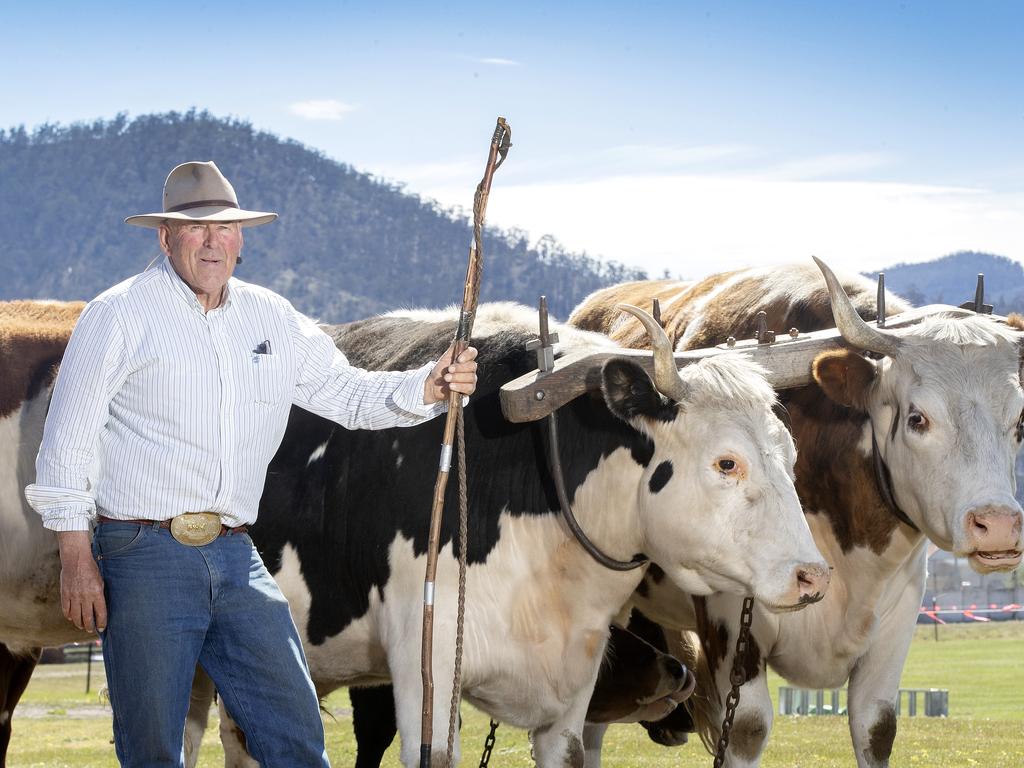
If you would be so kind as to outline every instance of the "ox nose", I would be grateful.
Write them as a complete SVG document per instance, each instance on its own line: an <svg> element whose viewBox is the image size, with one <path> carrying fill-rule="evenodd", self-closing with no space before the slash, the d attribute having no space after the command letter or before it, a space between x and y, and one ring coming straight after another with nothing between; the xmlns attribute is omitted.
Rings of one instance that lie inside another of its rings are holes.
<svg viewBox="0 0 1024 768"><path fill-rule="evenodd" d="M673 657L667 655L662 658L663 668L667 675L677 681L682 681L685 677L687 673L687 669L680 661Z"/></svg>
<svg viewBox="0 0 1024 768"><path fill-rule="evenodd" d="M822 599L829 585L831 577L831 572L828 566L823 564L804 564L796 569L795 575L797 584L798 599L800 604L807 604L816 602Z"/></svg>
<svg viewBox="0 0 1024 768"><path fill-rule="evenodd" d="M1021 511L1005 506L990 505L972 510L966 514L965 524L968 543L975 551L991 553L1018 549L1021 535L1022 517Z"/></svg>

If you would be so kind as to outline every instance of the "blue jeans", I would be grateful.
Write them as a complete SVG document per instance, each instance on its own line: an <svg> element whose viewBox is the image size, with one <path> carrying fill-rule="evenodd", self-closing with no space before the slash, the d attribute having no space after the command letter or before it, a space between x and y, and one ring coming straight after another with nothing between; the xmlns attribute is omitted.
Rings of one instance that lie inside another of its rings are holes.
<svg viewBox="0 0 1024 768"><path fill-rule="evenodd" d="M105 584L109 623L101 638L114 724L116 753L123 767L183 766L183 730L197 661L214 681L227 709L245 734L248 751L264 768L328 766L320 708L299 639L284 598L246 534L227 534L200 548L178 543L166 528L129 523L104 523L97 527L92 546Z"/></svg>

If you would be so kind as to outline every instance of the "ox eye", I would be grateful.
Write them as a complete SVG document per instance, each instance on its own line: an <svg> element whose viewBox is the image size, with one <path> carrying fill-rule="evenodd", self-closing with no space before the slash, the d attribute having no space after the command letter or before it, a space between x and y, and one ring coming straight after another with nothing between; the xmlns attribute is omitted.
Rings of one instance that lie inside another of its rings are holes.
<svg viewBox="0 0 1024 768"><path fill-rule="evenodd" d="M736 460L724 458L718 460L717 465L719 471L727 474L736 470Z"/></svg>
<svg viewBox="0 0 1024 768"><path fill-rule="evenodd" d="M930 426L927 417L921 412L913 409L908 416L907 423L908 427L913 431L920 433L925 432Z"/></svg>

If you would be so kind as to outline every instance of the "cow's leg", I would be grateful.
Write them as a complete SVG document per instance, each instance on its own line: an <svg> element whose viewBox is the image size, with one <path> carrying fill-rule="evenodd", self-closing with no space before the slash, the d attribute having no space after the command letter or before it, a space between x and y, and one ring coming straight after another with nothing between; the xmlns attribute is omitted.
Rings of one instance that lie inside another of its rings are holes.
<svg viewBox="0 0 1024 768"><path fill-rule="evenodd" d="M25 653L15 655L4 645L0 642L0 768L6 764L6 756L12 733L12 717L16 706L27 686L41 653L41 648L34 648Z"/></svg>
<svg viewBox="0 0 1024 768"><path fill-rule="evenodd" d="M224 750L224 768L260 768L260 764L249 755L246 745L246 739L244 733L228 712L222 696L219 701L220 729L220 735L222 746Z"/></svg>
<svg viewBox="0 0 1024 768"><path fill-rule="evenodd" d="M768 739L773 722L773 711L765 672L763 665L760 674L740 687L740 699L734 718L724 765L730 768L746 768L760 765L760 758ZM720 692L724 700L731 686L726 678ZM721 725L720 721L715 727L716 734L720 733Z"/></svg>
<svg viewBox="0 0 1024 768"><path fill-rule="evenodd" d="M353 728L357 747L356 768L378 768L386 751L392 742L397 732L394 691L390 685L364 688L350 688L349 692L353 711Z"/></svg>
<svg viewBox="0 0 1024 768"><path fill-rule="evenodd" d="M534 758L537 768L584 768L585 754L582 737L585 718L598 674L604 647L597 655L590 682L581 689L562 716L545 727L533 729L530 734L533 745Z"/></svg>
<svg viewBox="0 0 1024 768"><path fill-rule="evenodd" d="M856 663L851 673L848 688L849 725L858 768L884 768L888 766L897 727L895 705L901 674L912 639L920 604L922 589L912 583L906 587L896 607L881 619L869 649Z"/></svg>
<svg viewBox="0 0 1024 768"><path fill-rule="evenodd" d="M212 681L201 666L197 665L193 680L185 726L184 739L185 768L193 768L197 765L202 738L207 728L209 715L215 692L215 688Z"/></svg>
<svg viewBox="0 0 1024 768"><path fill-rule="evenodd" d="M601 762L601 752L603 744L603 739L609 726L608 722L598 724L586 723L583 732L583 744L585 752L584 768L600 768Z"/></svg>
<svg viewBox="0 0 1024 768"><path fill-rule="evenodd" d="M773 711L767 683L765 655L762 649L770 647L769 638L757 638L756 631L759 626L764 630L764 616L759 618L755 609L752 631L749 636L746 655L741 661L747 680L739 689L739 700L734 717L724 764L730 768L745 768L758 765L773 723ZM719 595L708 599L709 622L705 629L718 638L720 652L724 648L724 656L717 661L714 670L714 683L717 693L703 715L709 720L708 729L713 743L717 744L721 733L726 701L732 686L730 679L735 657L738 628L735 618L740 612L742 599L731 595Z"/></svg>

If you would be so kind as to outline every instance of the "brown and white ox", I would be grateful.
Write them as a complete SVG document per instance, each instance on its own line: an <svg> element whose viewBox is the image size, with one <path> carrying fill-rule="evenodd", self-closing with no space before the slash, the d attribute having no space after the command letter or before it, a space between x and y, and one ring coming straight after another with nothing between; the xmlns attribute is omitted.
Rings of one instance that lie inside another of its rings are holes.
<svg viewBox="0 0 1024 768"><path fill-rule="evenodd" d="M84 306L83 302L34 301L0 301L0 767L5 766L12 733L12 719L18 702L28 684L43 647L96 640L96 636L77 629L62 614L59 592L60 566L56 536L42 527L38 514L28 507L22 489L35 478L35 461L56 372L75 323ZM190 726L197 737L205 725L209 707L190 711ZM198 737L188 741L188 765L195 765Z"/></svg>
<svg viewBox="0 0 1024 768"><path fill-rule="evenodd" d="M11 716L27 684L43 647L87 640L93 637L77 629L63 617L59 602L59 563L56 538L42 527L38 516L24 500L23 488L34 476L35 451L39 444L53 381L71 330L84 304L78 303L17 301L0 303L0 765L3 765L11 734Z"/></svg>
<svg viewBox="0 0 1024 768"><path fill-rule="evenodd" d="M747 670L726 765L757 766L771 727L773 714L764 669L766 663L791 683L813 689L849 686L849 725L858 766L888 766L896 732L895 699L924 589L928 540L967 559L978 572L1013 569L1021 562L1021 508L1015 500L1014 459L1023 438L1019 334L989 317L951 313L899 330L883 330L864 322L875 318L875 286L859 276L838 279L822 264L828 287L812 265L791 265L718 274L693 284L665 280L628 283L595 292L574 311L569 322L581 328L601 331L627 346L642 347L648 343L640 325L614 308L620 301L645 306L660 298L663 322L678 351L755 335L757 311L765 310L770 329L814 331L837 325L850 349L821 354L813 363L814 384L781 393L798 449L797 488L815 541L834 570L830 592L813 611L778 615L756 609ZM717 739L738 626L740 599L720 594L693 603L655 572L649 572L634 601L650 616L670 627L699 629L717 692L709 711L697 712L704 740ZM877 444L880 477L887 477L894 503L913 524L903 523L876 479L872 441ZM907 309L907 303L889 294L890 315Z"/></svg>

